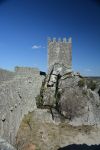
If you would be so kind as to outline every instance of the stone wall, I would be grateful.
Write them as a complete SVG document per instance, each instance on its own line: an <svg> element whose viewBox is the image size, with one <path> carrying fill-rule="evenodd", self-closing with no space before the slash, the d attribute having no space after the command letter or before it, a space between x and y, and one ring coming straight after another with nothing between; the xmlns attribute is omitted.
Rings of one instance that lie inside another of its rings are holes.
<svg viewBox="0 0 100 150"><path fill-rule="evenodd" d="M56 63L60 63L64 65L68 68L71 68L72 64L72 42L70 37L67 42L66 38L62 39L64 40L59 39L58 41L54 38L53 40L49 39L48 42L48 69L53 65Z"/></svg>
<svg viewBox="0 0 100 150"><path fill-rule="evenodd" d="M0 69L0 83L4 81L11 80L13 77L14 79L15 73L15 72L8 71L3 69Z"/></svg>
<svg viewBox="0 0 100 150"><path fill-rule="evenodd" d="M44 76L40 76L39 71L38 69L34 71L34 69L31 70L31 68L25 68L25 73L24 71L24 67L21 71L21 68L17 68L14 78L12 80L4 81L0 86L0 136L4 139L6 139L9 143L14 144L15 142L15 140L16 134L22 119L24 115L28 113L30 111L32 111L37 108L36 107L35 97L39 94L40 89ZM19 74L23 74L23 76L21 75ZM28 72L29 69L29 74Z"/></svg>
<svg viewBox="0 0 100 150"><path fill-rule="evenodd" d="M37 75L35 74L39 75L40 73L39 69L37 68L23 67L15 67L15 71L16 75L25 76L33 76L34 74Z"/></svg>

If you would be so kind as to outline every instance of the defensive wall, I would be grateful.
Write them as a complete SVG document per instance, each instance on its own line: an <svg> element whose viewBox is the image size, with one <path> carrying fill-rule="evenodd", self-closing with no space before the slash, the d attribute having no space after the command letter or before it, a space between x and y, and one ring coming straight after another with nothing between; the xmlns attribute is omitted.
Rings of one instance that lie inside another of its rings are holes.
<svg viewBox="0 0 100 150"><path fill-rule="evenodd" d="M16 139L16 134L18 130L20 124L24 115L28 113L30 111L34 111L32 110L36 109L36 105L35 98L39 93L42 82L45 76L41 75L39 69L35 68L21 67L16 67L15 70L15 72L12 72L4 70L0 70L0 80L2 81L0 84L0 136L4 139L6 139L9 143L14 144Z"/></svg>
<svg viewBox="0 0 100 150"><path fill-rule="evenodd" d="M12 79L13 77L14 79L15 73L16 72L13 72L6 70L0 68L0 83L4 81L7 81Z"/></svg>

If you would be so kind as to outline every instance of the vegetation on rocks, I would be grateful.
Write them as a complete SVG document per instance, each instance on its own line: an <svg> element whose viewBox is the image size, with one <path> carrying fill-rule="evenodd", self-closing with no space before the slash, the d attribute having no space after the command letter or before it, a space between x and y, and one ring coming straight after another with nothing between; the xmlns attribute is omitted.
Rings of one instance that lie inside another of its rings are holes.
<svg viewBox="0 0 100 150"><path fill-rule="evenodd" d="M78 82L78 86L80 87L84 87L85 85L85 79L80 79Z"/></svg>
<svg viewBox="0 0 100 150"><path fill-rule="evenodd" d="M95 90L96 86L96 82L92 80L90 80L87 84L88 88L92 90Z"/></svg>

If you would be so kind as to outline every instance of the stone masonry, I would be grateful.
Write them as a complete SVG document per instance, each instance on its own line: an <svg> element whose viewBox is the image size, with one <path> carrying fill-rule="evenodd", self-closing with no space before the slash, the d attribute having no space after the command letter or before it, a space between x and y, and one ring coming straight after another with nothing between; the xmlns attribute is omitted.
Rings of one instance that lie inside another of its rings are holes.
<svg viewBox="0 0 100 150"><path fill-rule="evenodd" d="M39 69L35 68L21 67L16 67L15 70L15 72L5 71L7 70L1 70L0 72L1 78L0 76L0 81L3 81L1 82L0 83L0 137L1 137L11 144L14 144L16 139L16 135L21 122L24 115L28 113L30 111L32 111L37 108L36 107L35 97L39 94L40 88L42 84L42 79L43 81L44 76L40 75L40 73Z"/></svg>
<svg viewBox="0 0 100 150"><path fill-rule="evenodd" d="M15 75L15 72L13 72L6 70L0 68L0 83L4 82L2 81L7 81L13 79Z"/></svg>
<svg viewBox="0 0 100 150"><path fill-rule="evenodd" d="M63 65L67 68L71 68L72 64L72 41L70 37L68 40L66 38L62 39L64 40L58 39L58 42L54 37L53 40L49 39L48 42L48 69L50 69L55 63L59 63Z"/></svg>

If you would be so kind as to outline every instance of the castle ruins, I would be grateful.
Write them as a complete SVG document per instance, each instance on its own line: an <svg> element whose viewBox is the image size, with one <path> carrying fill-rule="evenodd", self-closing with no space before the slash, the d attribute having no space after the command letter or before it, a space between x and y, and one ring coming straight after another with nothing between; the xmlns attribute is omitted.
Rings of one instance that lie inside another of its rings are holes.
<svg viewBox="0 0 100 150"><path fill-rule="evenodd" d="M22 67L16 67L14 73L6 70L0 69L0 137L4 139L11 144L15 144L17 132L24 116L26 114L33 111L41 111L42 113L42 110L37 109L36 97L42 92L42 99L39 100L39 107L41 102L43 106L49 106L53 108L52 115L46 112L46 115L52 116L46 119L54 123L53 117L60 120L60 113L61 114L69 119L73 119L73 123L75 121L80 124L89 124L100 123L100 109L98 109L100 105L100 97L93 91L92 91L85 86L80 84L82 87L79 86L79 81L83 81L83 77L79 77L81 76L76 74L72 71L72 41L70 37L68 40L66 38L57 40L54 38L48 40L48 73L46 77L45 77L44 73L40 71L36 68ZM41 118L41 112L36 119ZM69 109L66 109L66 106L68 106ZM45 91L40 92L41 89ZM55 110L58 106L59 109ZM65 140L65 144L66 142L68 140ZM87 96L89 97L87 100ZM60 112L59 115L58 111ZM65 128L64 131L65 133Z"/></svg>
<svg viewBox="0 0 100 150"><path fill-rule="evenodd" d="M36 109L36 105L35 98L39 93L44 77L41 73L37 68L21 67L16 67L14 72L9 71L2 69L0 69L0 136L5 139L10 143L13 144L15 141L15 137L24 114L26 114L30 111L34 111L32 110ZM59 39L58 42L54 37L53 40L48 39L48 69L54 65L55 63L59 63L61 65L65 66L65 68L70 69L72 65L72 42L70 37L67 42L66 38L65 38L62 40Z"/></svg>

